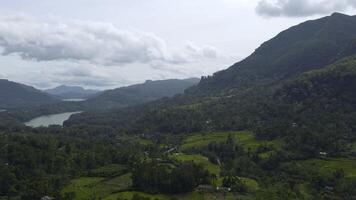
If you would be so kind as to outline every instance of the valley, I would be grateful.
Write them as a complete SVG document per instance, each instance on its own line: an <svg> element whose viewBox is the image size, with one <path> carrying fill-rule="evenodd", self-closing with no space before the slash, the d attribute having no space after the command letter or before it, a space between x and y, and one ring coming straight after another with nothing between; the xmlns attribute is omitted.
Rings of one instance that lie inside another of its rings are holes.
<svg viewBox="0 0 356 200"><path fill-rule="evenodd" d="M257 48L251 55L228 68L201 78L149 80L142 83L103 91L91 90L76 86L62 86L42 91L30 86L6 80L0 80L0 164L0 200L200 200L212 199L273 200L354 200L356 195L356 42L356 16L335 13L329 16L307 21L283 31ZM200 55L217 56L210 51L206 52L190 46L188 50ZM160 69L161 57L155 59L155 68ZM151 56L158 54L148 47Z"/></svg>
<svg viewBox="0 0 356 200"><path fill-rule="evenodd" d="M194 191L181 194L153 194L137 191L136 192L132 182L132 174L126 166L122 165L109 165L93 170L86 177L82 177L71 180L69 184L62 189L62 195L67 196L72 196L75 200L93 199L102 199L106 200L117 199L132 199L135 195L144 198L167 200L174 199L187 199L191 200L210 199L243 199L250 200L254 199L264 185L264 181L259 176L244 177L242 176L238 177L245 188L244 193L236 192L231 192L225 189L216 189L223 188L224 174L224 167L219 163L214 163L207 157L201 154L208 145L217 142L224 142L230 137L234 137L243 148L250 152L256 152L256 150L267 146L271 148L265 152L258 153L258 157L263 160L268 160L269 157L281 150L284 141L277 140L273 141L261 140L255 140L249 131L240 131L236 132L197 133L183 137L179 146L172 151L168 152L164 151L164 157L168 157L167 161L162 160L158 162L192 162L201 166L215 176L211 186L198 186ZM302 173L306 173L310 172L319 173L323 176L328 176L339 170L343 172L347 178L351 178L356 177L356 160L351 158L350 159L340 158L330 158L321 157L317 159L301 160L293 163L287 162L281 163L280 167L284 170L290 170L292 165L295 172ZM306 191L305 185L299 184L298 190L306 199L310 191ZM154 143L146 141L144 145L151 145ZM163 147L170 144L159 145Z"/></svg>

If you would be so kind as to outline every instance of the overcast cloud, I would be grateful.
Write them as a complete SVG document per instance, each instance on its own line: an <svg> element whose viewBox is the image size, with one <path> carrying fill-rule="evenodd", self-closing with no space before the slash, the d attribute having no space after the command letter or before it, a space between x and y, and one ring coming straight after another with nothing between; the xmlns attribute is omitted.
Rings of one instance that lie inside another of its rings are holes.
<svg viewBox="0 0 356 200"><path fill-rule="evenodd" d="M336 11L344 11L356 7L356 0L260 0L257 6L256 10L259 15L271 17L283 16L294 17L302 17L314 15L325 14L329 14Z"/></svg>
<svg viewBox="0 0 356 200"><path fill-rule="evenodd" d="M201 59L209 58L216 59L220 55L215 47L205 45L199 46L190 43L175 52L169 49L165 41L154 34L137 31L120 30L113 24L107 23L84 21L79 21L59 22L54 19L45 21L41 21L33 17L21 15L5 16L0 18L0 45L3 49L2 55L18 54L23 59L41 61L55 61L62 60L87 61L94 64L105 65L118 65L137 62L144 63L149 63L155 61L160 61L170 63L178 63L192 62Z"/></svg>
<svg viewBox="0 0 356 200"><path fill-rule="evenodd" d="M118 87L143 82L148 79L154 80L161 79L197 77L212 74L217 71L227 68L250 54L261 44L287 28L307 20L314 19L330 14L335 11L345 11L346 14L355 15L356 0L273 0L135 0L33 0L1 0L0 9L0 77L42 88L48 88L62 84L83 86L87 88L104 89Z"/></svg>

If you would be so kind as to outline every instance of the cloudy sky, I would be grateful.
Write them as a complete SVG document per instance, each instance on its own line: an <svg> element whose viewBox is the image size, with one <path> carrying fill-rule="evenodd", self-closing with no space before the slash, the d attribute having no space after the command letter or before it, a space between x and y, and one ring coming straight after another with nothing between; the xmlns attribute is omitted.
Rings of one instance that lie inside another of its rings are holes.
<svg viewBox="0 0 356 200"><path fill-rule="evenodd" d="M0 77L32 85L38 88L48 88L62 84L83 86L87 88L107 89L142 82L148 79L154 80L159 79L197 77L210 74L227 67L249 55L262 43L283 30L306 20L318 18L338 11L352 15L356 14L356 0L59 0L0 0Z"/></svg>

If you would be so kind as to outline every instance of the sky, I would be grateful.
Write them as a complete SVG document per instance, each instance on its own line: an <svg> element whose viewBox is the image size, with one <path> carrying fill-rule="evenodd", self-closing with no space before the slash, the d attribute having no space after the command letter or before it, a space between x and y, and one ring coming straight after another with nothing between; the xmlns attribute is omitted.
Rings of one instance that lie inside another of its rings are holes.
<svg viewBox="0 0 356 200"><path fill-rule="evenodd" d="M60 0L0 0L0 77L44 89L62 85L76 85L94 89L105 89L125 86L151 80L198 77L212 74L217 71L225 69L249 55L265 41L270 39L283 30L307 20L316 19L337 12L341 12L351 15L356 15L356 0Z"/></svg>

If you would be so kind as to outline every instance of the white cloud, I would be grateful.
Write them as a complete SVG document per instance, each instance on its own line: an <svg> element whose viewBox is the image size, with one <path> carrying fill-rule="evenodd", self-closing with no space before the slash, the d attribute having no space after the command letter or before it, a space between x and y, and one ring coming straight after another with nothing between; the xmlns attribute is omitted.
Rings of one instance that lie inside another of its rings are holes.
<svg viewBox="0 0 356 200"><path fill-rule="evenodd" d="M196 45L190 44L181 49L176 52L169 49L165 41L161 38L153 34L139 31L132 31L122 30L110 23L83 21L75 21L59 22L54 19L45 21L28 16L20 15L4 16L0 17L0 45L3 50L2 55L8 55L17 54L23 59L27 60L42 61L56 61L60 60L83 61L87 61L94 64L111 66L120 65L131 63L147 63L159 61L170 63L178 63L191 62L202 59L210 59L218 57L218 52L214 47L206 46L200 47Z"/></svg>
<svg viewBox="0 0 356 200"><path fill-rule="evenodd" d="M256 11L259 15L273 17L280 16L297 17L301 17L320 14L329 14L332 12L340 11L344 11L351 8L356 8L356 0L260 0L256 8Z"/></svg>
<svg viewBox="0 0 356 200"><path fill-rule="evenodd" d="M27 15L7 15L1 14L0 19L0 71L0 76L15 81L35 86L39 88L48 88L64 84L69 85L77 85L97 89L108 89L143 82L148 79L154 80L159 79L198 77L213 73L229 66L238 60L236 57L227 56L215 47L208 45L200 45L194 42L170 41L171 46L163 39L154 34L141 31L122 29L111 23L88 21L68 20L56 17L45 18L37 18ZM181 40L190 40L185 38Z"/></svg>
<svg viewBox="0 0 356 200"><path fill-rule="evenodd" d="M173 54L173 58L172 61L180 63L189 62L193 62L197 60L212 59L216 59L224 57L224 56L219 50L212 46L207 45L201 46L196 45L192 42L187 42L182 49Z"/></svg>

